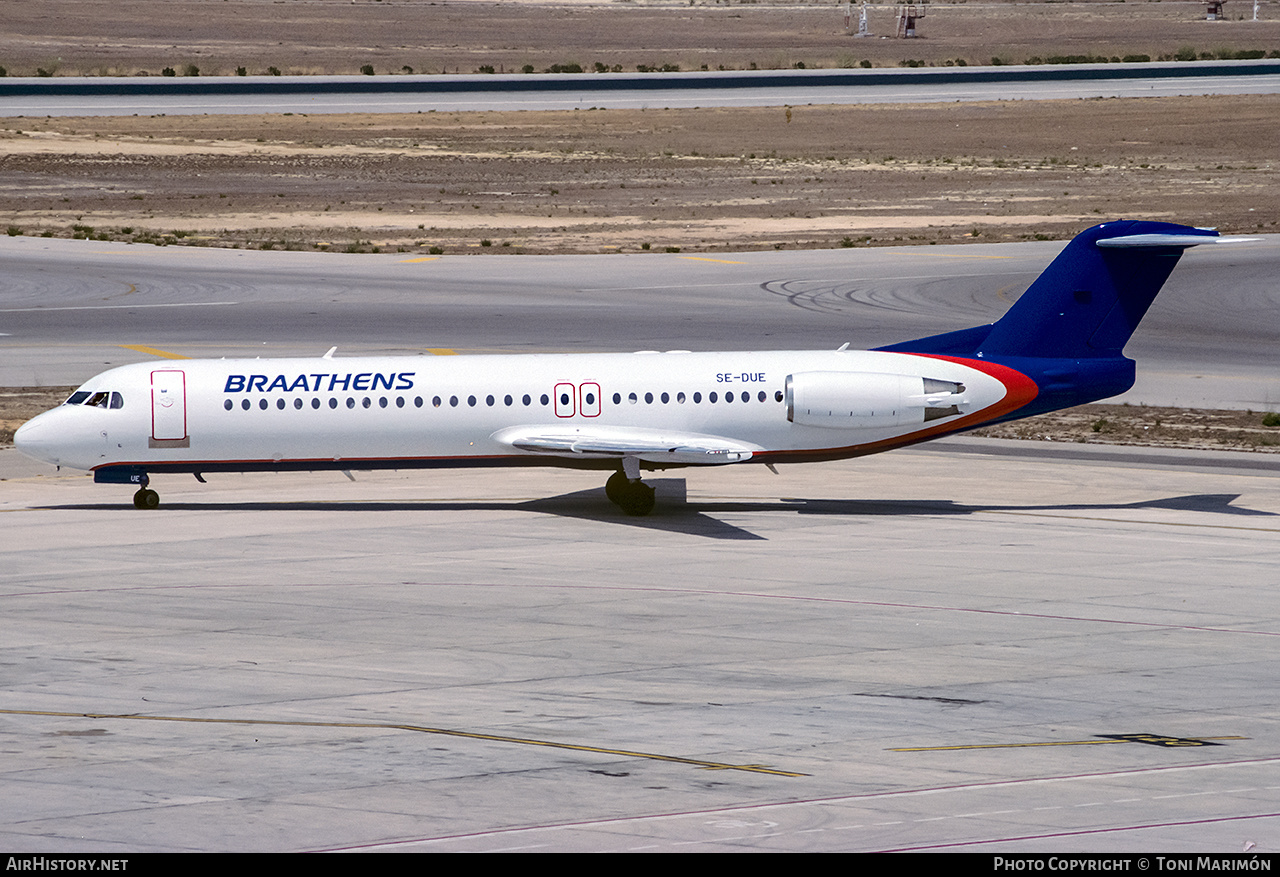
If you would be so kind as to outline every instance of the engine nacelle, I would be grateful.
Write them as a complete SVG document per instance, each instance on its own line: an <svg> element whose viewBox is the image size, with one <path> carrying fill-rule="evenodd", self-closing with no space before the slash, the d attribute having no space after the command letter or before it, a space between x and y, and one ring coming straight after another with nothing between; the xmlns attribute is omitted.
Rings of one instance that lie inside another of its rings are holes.
<svg viewBox="0 0 1280 877"><path fill-rule="evenodd" d="M911 375L845 372L804 372L787 376L785 387L785 400L788 420L799 425L833 428L887 428L916 425L964 413L969 405L964 385L956 382Z"/></svg>

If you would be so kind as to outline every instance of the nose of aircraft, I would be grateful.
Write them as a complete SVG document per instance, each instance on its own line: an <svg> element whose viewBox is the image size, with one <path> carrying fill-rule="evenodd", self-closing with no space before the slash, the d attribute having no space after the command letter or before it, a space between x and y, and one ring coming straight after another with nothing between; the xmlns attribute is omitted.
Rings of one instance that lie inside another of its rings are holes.
<svg viewBox="0 0 1280 877"><path fill-rule="evenodd" d="M48 413L39 415L18 428L14 435L14 443L16 448L25 455L41 461L56 463L53 446L54 432Z"/></svg>

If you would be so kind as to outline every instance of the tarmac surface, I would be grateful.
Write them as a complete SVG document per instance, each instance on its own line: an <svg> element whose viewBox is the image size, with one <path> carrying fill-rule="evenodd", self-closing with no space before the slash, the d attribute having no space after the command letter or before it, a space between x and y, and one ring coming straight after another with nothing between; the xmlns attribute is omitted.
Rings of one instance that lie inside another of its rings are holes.
<svg viewBox="0 0 1280 877"><path fill-rule="evenodd" d="M0 386L77 385L107 368L168 353L189 357L318 356L336 344L339 356L449 351L492 353L664 350L760 350L868 348L995 321L1064 247L1064 242L756 252L703 255L664 254L580 256L418 256L232 250L0 236ZM1280 236L1264 235L1247 243L1197 247L1184 256L1124 352L1138 362L1138 384L1116 402L1185 407L1280 410L1280 376L1274 357L1280 308Z"/></svg>
<svg viewBox="0 0 1280 877"><path fill-rule="evenodd" d="M1280 696L1274 684L1280 629L1273 550L1280 528L1280 473L1250 454L1169 452L954 439L863 460L803 467L729 467L660 480L660 507L650 519L625 518L605 501L597 474L555 471L328 474L156 478L165 505L154 513L131 508L127 488L98 485L0 451L0 657L7 681L0 695L0 848L21 851L278 850L861 850L1274 852L1280 823Z"/></svg>

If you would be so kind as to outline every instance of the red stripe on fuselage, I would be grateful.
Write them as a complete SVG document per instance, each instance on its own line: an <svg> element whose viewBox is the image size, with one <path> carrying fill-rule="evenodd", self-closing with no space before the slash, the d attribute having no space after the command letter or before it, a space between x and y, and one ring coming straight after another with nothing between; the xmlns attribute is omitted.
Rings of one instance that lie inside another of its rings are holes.
<svg viewBox="0 0 1280 877"><path fill-rule="evenodd" d="M768 451L756 453L752 458L767 462L803 462L842 459L866 455L918 443L1002 417L1027 405L1038 396L1039 388L1030 377L1009 367L980 360L936 354L917 353L902 354L956 363L981 372L998 380L1006 388L1006 394L999 402L953 420L904 435L865 444L807 451Z"/></svg>

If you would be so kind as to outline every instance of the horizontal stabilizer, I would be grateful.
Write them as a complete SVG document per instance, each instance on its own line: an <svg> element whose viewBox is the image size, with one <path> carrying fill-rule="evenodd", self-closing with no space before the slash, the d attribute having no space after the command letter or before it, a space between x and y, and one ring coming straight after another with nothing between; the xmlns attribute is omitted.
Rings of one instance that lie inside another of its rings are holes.
<svg viewBox="0 0 1280 877"><path fill-rule="evenodd" d="M1258 238L1238 237L1216 237L1206 236L1205 230L1196 230L1195 234L1161 233L1137 234L1101 239L1097 241L1097 246L1103 248L1166 247L1184 248L1207 243L1221 244L1226 243L1237 243L1260 240Z"/></svg>

